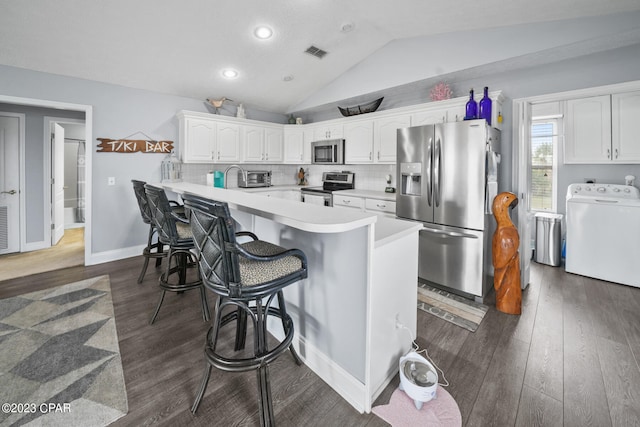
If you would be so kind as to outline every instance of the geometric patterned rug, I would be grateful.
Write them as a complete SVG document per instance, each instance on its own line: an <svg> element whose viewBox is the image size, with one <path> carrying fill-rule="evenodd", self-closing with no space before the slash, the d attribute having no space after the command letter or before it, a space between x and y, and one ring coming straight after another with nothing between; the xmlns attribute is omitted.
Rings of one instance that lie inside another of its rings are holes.
<svg viewBox="0 0 640 427"><path fill-rule="evenodd" d="M418 308L430 314L473 332L476 331L484 316L490 307L437 288L418 282Z"/></svg>
<svg viewBox="0 0 640 427"><path fill-rule="evenodd" d="M106 426L127 413L128 405L114 316L109 276L101 276L70 284L0 300L0 403L2 407L0 414L0 426Z"/></svg>

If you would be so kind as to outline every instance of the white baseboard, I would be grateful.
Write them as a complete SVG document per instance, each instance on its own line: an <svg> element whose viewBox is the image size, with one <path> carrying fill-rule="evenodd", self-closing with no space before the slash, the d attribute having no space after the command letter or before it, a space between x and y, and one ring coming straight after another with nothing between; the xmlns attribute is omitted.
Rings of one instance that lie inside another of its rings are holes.
<svg viewBox="0 0 640 427"><path fill-rule="evenodd" d="M92 253L89 258L85 259L85 265L91 265L104 263L132 257L137 256L142 254L143 250L147 245L141 245L96 253Z"/></svg>
<svg viewBox="0 0 640 427"><path fill-rule="evenodd" d="M304 337L296 336L294 339L294 345L299 355L307 366L338 393L360 413L369 412L372 410L366 403L366 386L355 378L312 345L305 341Z"/></svg>

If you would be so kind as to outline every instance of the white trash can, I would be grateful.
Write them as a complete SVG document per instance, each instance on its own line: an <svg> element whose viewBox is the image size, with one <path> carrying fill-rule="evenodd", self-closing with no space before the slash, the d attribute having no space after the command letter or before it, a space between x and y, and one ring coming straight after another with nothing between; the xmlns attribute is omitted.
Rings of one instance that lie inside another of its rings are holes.
<svg viewBox="0 0 640 427"><path fill-rule="evenodd" d="M561 214L545 213L540 212L535 214L536 222L536 237L535 256L534 260L539 263L555 266L561 266L561 225L563 216Z"/></svg>

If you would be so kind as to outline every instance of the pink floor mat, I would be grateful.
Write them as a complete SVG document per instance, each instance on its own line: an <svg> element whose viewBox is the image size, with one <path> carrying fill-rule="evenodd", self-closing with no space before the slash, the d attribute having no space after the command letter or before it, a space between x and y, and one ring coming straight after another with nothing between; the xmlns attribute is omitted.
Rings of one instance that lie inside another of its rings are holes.
<svg viewBox="0 0 640 427"><path fill-rule="evenodd" d="M394 391L390 399L389 404L377 406L372 408L372 412L394 427L414 426L445 427L458 427L462 425L462 419L460 411L457 404L451 395L443 388L438 386L436 394L436 398L424 404L419 412L415 407L414 402L405 392L398 389Z"/></svg>

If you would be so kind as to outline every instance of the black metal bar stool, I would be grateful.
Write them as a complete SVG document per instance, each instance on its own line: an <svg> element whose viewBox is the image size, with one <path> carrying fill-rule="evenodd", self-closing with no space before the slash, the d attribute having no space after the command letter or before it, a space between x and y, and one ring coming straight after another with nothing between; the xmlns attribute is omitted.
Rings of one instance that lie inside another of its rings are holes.
<svg viewBox="0 0 640 427"><path fill-rule="evenodd" d="M297 249L287 249L258 239L253 233L234 230L234 223L226 203L213 201L194 196L183 195L185 207L190 214L190 222L203 281L206 287L218 295L213 322L207 334L205 349L206 367L200 388L191 410L195 415L208 383L212 366L224 371L233 372L256 370L259 393L259 407L261 426L271 426L275 424L273 412L268 365L288 348L298 366L301 362L292 345L294 328L292 320L286 309L282 288L307 277L307 262L305 254ZM247 318L253 328L253 355L249 357L227 357L216 350L221 327L235 320L236 328L235 351L243 350L247 331ZM274 316L281 319L285 338L270 349L268 344L267 316ZM238 236L248 236L253 240L241 244L236 241ZM231 306L231 311L223 315L223 310ZM277 300L277 308L273 303Z"/></svg>
<svg viewBox="0 0 640 427"><path fill-rule="evenodd" d="M147 245L143 250L144 262L142 270L138 278L137 283L141 283L143 281L150 259L152 258L156 259L156 267L160 266L163 258L164 258L168 255L164 250L163 245L158 239L156 243L153 243L153 239L157 232L156 228L151 217L151 212L148 203L144 187L146 183L145 181L132 180L134 192L136 197L143 222L149 225L149 229Z"/></svg>
<svg viewBox="0 0 640 427"><path fill-rule="evenodd" d="M159 280L159 284L162 292L158 304L150 322L153 324L161 307L166 291L181 293L193 289L200 289L202 304L203 317L206 322L210 320L209 308L204 287L198 273L198 279L187 283L188 268L199 268L191 251L195 248L188 220L180 215L174 212L167 198L165 191L161 188L146 184L145 191L154 224L158 233L158 240L168 246L167 265ZM177 283L170 278L175 274L179 277ZM175 265L171 266L173 260Z"/></svg>

